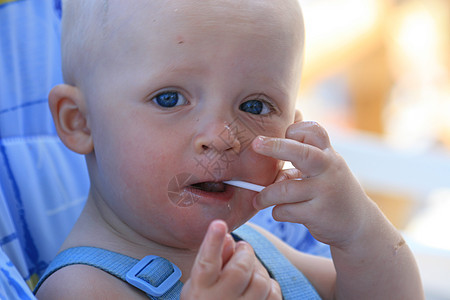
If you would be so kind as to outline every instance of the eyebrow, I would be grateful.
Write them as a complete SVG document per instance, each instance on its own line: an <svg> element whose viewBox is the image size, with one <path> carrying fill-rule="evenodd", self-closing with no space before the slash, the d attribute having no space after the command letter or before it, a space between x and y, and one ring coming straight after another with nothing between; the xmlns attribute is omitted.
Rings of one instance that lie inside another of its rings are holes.
<svg viewBox="0 0 450 300"><path fill-rule="evenodd" d="M281 81L275 79L271 77L264 81L267 82L266 86L270 86L270 89L275 91L276 94L281 96L282 99L288 99L289 97L289 92L287 91L288 89L285 83ZM279 99L279 97L276 98Z"/></svg>
<svg viewBox="0 0 450 300"><path fill-rule="evenodd" d="M186 73L190 74L195 73L202 73L201 70L206 70L205 64L200 62L200 63L193 66L185 65L181 59L175 59L164 67L162 71L165 72L171 73L175 72L180 73Z"/></svg>
<svg viewBox="0 0 450 300"><path fill-rule="evenodd" d="M282 81L272 77L265 76L262 80L264 88L266 89L257 91L255 92L265 94L270 98L281 102L287 102L289 98L289 94L287 85ZM201 74L207 72L207 66L205 63L201 62L193 66L186 64L184 64L182 59L175 59L165 66L163 67L162 72L172 73L197 74Z"/></svg>

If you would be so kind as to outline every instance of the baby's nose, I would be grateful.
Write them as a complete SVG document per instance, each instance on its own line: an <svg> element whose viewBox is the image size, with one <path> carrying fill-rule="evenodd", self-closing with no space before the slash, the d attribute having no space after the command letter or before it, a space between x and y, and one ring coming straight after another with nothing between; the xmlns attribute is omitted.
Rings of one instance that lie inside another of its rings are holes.
<svg viewBox="0 0 450 300"><path fill-rule="evenodd" d="M199 154L203 153L207 151L214 151L220 153L227 151L232 151L237 155L240 151L241 146L236 134L227 122L215 122L206 125L206 129L204 127L194 139L194 146L197 153Z"/></svg>

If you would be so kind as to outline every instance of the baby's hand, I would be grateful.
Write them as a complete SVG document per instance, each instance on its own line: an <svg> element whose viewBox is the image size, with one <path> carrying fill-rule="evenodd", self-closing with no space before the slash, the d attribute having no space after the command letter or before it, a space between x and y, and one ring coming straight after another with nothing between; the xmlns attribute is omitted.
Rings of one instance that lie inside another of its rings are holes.
<svg viewBox="0 0 450 300"><path fill-rule="evenodd" d="M357 237L360 228L366 221L370 222L370 216L372 212L378 215L377 208L364 192L362 188L349 169L342 157L337 154L330 144L327 131L315 122L300 122L289 126L286 135L286 139L258 137L253 142L253 149L258 153L279 159L292 162L296 169L280 173L275 183L266 188L254 198L254 205L258 210L274 205L273 215L276 220L301 223L307 226L313 236L317 239L332 246L343 247L351 245ZM303 180L289 180L300 176Z"/></svg>
<svg viewBox="0 0 450 300"><path fill-rule="evenodd" d="M225 222L216 220L212 222L209 227L202 244L191 272L191 276L184 286L180 298L182 299L281 299L281 293L280 288L277 282L271 279L267 271L257 259L250 245L244 242L235 243L231 235L227 233L227 226Z"/></svg>

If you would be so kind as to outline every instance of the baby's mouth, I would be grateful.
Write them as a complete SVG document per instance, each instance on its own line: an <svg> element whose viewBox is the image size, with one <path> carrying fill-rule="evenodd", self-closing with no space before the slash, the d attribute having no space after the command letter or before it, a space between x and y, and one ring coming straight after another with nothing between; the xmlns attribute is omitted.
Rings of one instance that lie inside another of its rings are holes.
<svg viewBox="0 0 450 300"><path fill-rule="evenodd" d="M225 192L226 188L226 185L222 182L202 182L198 183L190 185L192 188L207 192L218 193Z"/></svg>
<svg viewBox="0 0 450 300"><path fill-rule="evenodd" d="M217 200L225 202L230 201L233 196L234 190L222 181L212 179L211 181L201 181L200 179L189 173L180 173L172 178L169 182L168 187L168 198L178 207L189 207L200 201L204 203Z"/></svg>
<svg viewBox="0 0 450 300"><path fill-rule="evenodd" d="M234 188L231 188L222 181L206 181L202 182L191 183L190 185L186 186L185 191L190 195L194 197L200 197L196 200L205 199L203 200L209 199L208 201L216 200L227 201L231 200L234 192Z"/></svg>

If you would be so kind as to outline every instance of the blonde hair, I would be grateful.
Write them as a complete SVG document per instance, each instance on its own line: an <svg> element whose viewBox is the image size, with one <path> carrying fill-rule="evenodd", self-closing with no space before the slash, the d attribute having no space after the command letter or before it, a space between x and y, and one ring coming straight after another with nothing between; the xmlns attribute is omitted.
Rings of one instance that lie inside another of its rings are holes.
<svg viewBox="0 0 450 300"><path fill-rule="evenodd" d="M105 38L104 33L104 27L106 24L108 9L108 0L63 0L61 48L63 77L65 82L72 85L77 85L82 72L84 73L92 68L92 61L100 54L97 45L100 39Z"/></svg>
<svg viewBox="0 0 450 300"><path fill-rule="evenodd" d="M91 79L94 75L100 62L108 50L111 36L124 24L133 19L128 15L123 15L124 19L108 17L114 4L125 4L135 6L134 10L139 11L143 5L156 4L155 11L158 6L164 7L167 0L156 1L154 0L144 1L126 0L63 0L62 29L61 47L62 51L62 70L65 83L76 86L80 86L87 80ZM303 45L304 40L303 21L298 0L281 0L275 3L258 0L253 4L270 4L275 15L282 12L285 17L285 23L298 28L290 28L280 39L288 35L296 43ZM197 4L198 9L193 9L194 13L191 17L195 20L195 14L202 14L202 6L215 8L220 11L220 5L228 2L197 0L195 1L178 1L178 6ZM230 4L236 2L237 8L243 9L238 0L229 0ZM238 23L236 30L244 30ZM265 20L269 25L271 20ZM245 19L245 10L242 15ZM226 24L229 26L234 24Z"/></svg>

